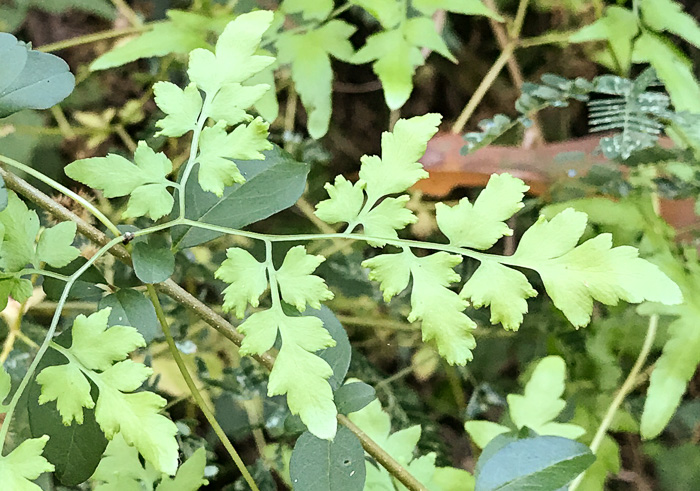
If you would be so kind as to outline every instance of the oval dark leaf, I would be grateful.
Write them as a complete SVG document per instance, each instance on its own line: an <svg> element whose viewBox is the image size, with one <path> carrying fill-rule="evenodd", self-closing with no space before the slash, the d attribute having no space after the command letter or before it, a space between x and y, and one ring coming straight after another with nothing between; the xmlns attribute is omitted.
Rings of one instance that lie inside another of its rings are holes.
<svg viewBox="0 0 700 491"><path fill-rule="evenodd" d="M46 109L65 99L73 90L75 85L75 79L65 61L54 55L33 50L10 34L0 32L0 56L3 68L0 77L0 118L25 109Z"/></svg>
<svg viewBox="0 0 700 491"><path fill-rule="evenodd" d="M304 191L309 165L295 161L290 154L279 147L275 145L272 150L264 152L266 159L259 161L235 161L246 180L245 183L226 187L221 198L213 194L202 190L196 178L198 169L194 169L185 187L187 207L186 218L210 224L238 229L266 218L295 204ZM177 227L172 230L173 245L179 250L201 244L223 235L217 232L188 227ZM176 205L173 216L177 218L179 211Z"/></svg>
<svg viewBox="0 0 700 491"><path fill-rule="evenodd" d="M290 476L294 490L313 491L362 491L365 483L365 468L364 451L358 438L348 428L340 427L333 441L319 439L308 432L301 435L295 444L290 463Z"/></svg>

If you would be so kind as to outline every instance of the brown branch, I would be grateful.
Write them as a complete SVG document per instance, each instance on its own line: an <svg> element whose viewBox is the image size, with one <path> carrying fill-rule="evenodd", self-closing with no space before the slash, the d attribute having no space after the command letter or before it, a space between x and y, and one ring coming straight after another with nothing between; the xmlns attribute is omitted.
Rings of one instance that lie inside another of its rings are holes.
<svg viewBox="0 0 700 491"><path fill-rule="evenodd" d="M0 167L0 174L7 187L58 218L76 223L78 231L94 243L104 246L111 240L108 236L16 175ZM167 295L180 304L189 308L204 321L240 348L244 336L237 331L235 327L209 307L197 299L169 278L165 282L154 285L160 292ZM358 438L366 452L370 455L411 491L428 491L425 487L418 481L398 462L345 416L338 413L337 420L351 430ZM125 264L132 266L130 254L122 245L116 245L110 249L110 253ZM274 367L275 356L269 353L253 357L270 371Z"/></svg>

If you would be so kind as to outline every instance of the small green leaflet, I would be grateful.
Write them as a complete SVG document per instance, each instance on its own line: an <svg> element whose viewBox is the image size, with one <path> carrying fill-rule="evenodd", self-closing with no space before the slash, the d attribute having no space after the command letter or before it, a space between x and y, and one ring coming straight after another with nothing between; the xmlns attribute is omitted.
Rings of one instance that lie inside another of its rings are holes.
<svg viewBox="0 0 700 491"><path fill-rule="evenodd" d="M105 157L96 157L78 160L66 166L65 171L69 177L93 188L103 190L105 197L110 198L131 195L127 208L123 214L124 218L148 216L155 221L172 211L173 198L166 188L174 184L166 178L172 171L172 163L162 152L156 153L144 142L140 141L134 155L134 164L117 154L109 154Z"/></svg>
<svg viewBox="0 0 700 491"><path fill-rule="evenodd" d="M40 228L39 220L36 212L28 209L26 205L14 192L9 191L7 207L0 214L0 267L5 271L0 273L0 307L4 309L10 296L21 303L32 295L33 287L29 280L20 278L12 273L21 271L25 266L31 264L37 267L44 263L56 268L64 267L80 255L80 251L72 245L76 232L76 225L71 222L64 222L44 230L36 241Z"/></svg>
<svg viewBox="0 0 700 491"><path fill-rule="evenodd" d="M205 42L209 32L221 32L225 24L229 21L230 17L211 18L190 12L175 10L169 10L166 14L169 19L163 22L155 23L150 30L124 44L120 44L96 59L90 66L91 71L102 70L123 65L141 58L156 57L161 57L171 53L186 54L197 48L205 48L209 45Z"/></svg>
<svg viewBox="0 0 700 491"><path fill-rule="evenodd" d="M332 299L333 295L322 278L311 274L326 258L322 256L307 254L304 246L295 246L288 251L282 264L275 276L278 283L282 299L287 303L294 306L299 312L305 312L307 304L315 309L321 309L321 302Z"/></svg>
<svg viewBox="0 0 700 491"><path fill-rule="evenodd" d="M214 54L206 49L195 49L190 54L188 72L189 78L193 82L211 98L226 84L231 83L241 83L266 68L274 62L274 57L255 54L259 48L263 33L270 27L273 19L273 12L261 10L241 15L227 25L217 42Z"/></svg>
<svg viewBox="0 0 700 491"><path fill-rule="evenodd" d="M633 41L639 32L638 18L632 11L618 6L611 6L606 9L603 17L573 33L569 38L570 42L576 43L601 40L607 40L612 51L619 69L626 73L632 63L632 51Z"/></svg>
<svg viewBox="0 0 700 491"><path fill-rule="evenodd" d="M392 132L383 132L381 145L382 151L381 159L377 156L364 156L361 160L360 177L366 184L366 192L373 200L385 195L403 192L420 180L428 177L428 173L418 161L426 151L428 141L436 134L442 116L438 114L427 114L425 115L397 121Z"/></svg>
<svg viewBox="0 0 700 491"><path fill-rule="evenodd" d="M396 231L415 221L416 217L404 206L408 199L407 195L396 198L387 198L375 205L383 196L403 192L419 180L429 176L418 160L425 152L427 143L437 131L442 116L436 114L430 114L406 120L402 119L397 122L392 132L385 132L382 136L382 156L363 156L359 175L360 179L357 183L351 184L341 176L337 177L334 184L329 183L324 186L331 198L317 204L316 216L328 223L349 222L348 232L361 223L366 235L394 239L398 237ZM386 241L378 240L370 240L370 245L383 246Z"/></svg>
<svg viewBox="0 0 700 491"><path fill-rule="evenodd" d="M543 216L524 233L514 255L508 260L508 264L533 269L541 276L545 287L555 306L560 309L574 326L581 327L589 323L594 300L610 305L616 305L620 299L632 303L639 303L645 300L660 302L669 305L681 303L683 298L679 287L654 265L638 257L638 249L628 246L613 247L611 234L602 234L576 246L587 225L587 215L568 208L548 222Z"/></svg>
<svg viewBox="0 0 700 491"><path fill-rule="evenodd" d="M480 249L487 249L494 245L498 239L504 236L511 236L513 232L504 222L512 216L524 206L522 202L524 194L529 188L523 181L508 174L497 175L493 174L484 189L472 205L467 198L461 199L458 205L451 207L442 203L436 203L436 217L439 228L450 239L450 244L465 247Z"/></svg>
<svg viewBox="0 0 700 491"><path fill-rule="evenodd" d="M321 21L327 18L333 9L334 5L333 0L284 0L279 8L289 14L294 14L301 13L304 19Z"/></svg>
<svg viewBox="0 0 700 491"><path fill-rule="evenodd" d="M231 159L252 160L264 159L262 151L272 149L272 144L267 140L269 124L257 118L247 125L241 124L228 134L225 129L226 125L225 121L220 121L214 126L205 128L201 134L197 161L200 165L198 176L199 184L203 190L212 192L219 197L223 196L224 188L235 183L241 183L246 182L237 166Z"/></svg>
<svg viewBox="0 0 700 491"><path fill-rule="evenodd" d="M281 34L276 44L278 51L278 59L281 64L291 64L291 74L297 91L308 114L308 131L313 138L319 138L325 135L328 130L331 113L331 100L333 73L331 66L330 55L348 63L355 53L349 39L357 28L341 20L332 20L318 28L300 34L288 33Z"/></svg>
<svg viewBox="0 0 700 491"><path fill-rule="evenodd" d="M441 9L469 15L485 15L501 21L502 19L482 4L480 0L412 0L412 5L421 15L406 19L406 4L393 0L354 0L351 2L364 8L379 21L384 30L369 37L364 46L352 57L352 62L360 64L373 62L373 69L382 83L387 104L392 111L399 108L409 99L413 86L412 78L416 68L426 62L419 48L426 48L436 52L452 61L456 62L434 25L430 17L436 10Z"/></svg>
<svg viewBox="0 0 700 491"><path fill-rule="evenodd" d="M67 349L55 344L51 346L65 356L68 361L65 365L47 367L38 374L36 380L43 387L38 403L43 404L55 400L57 409L62 416L64 424L70 424L73 420L82 421L83 415L82 408L95 408L95 419L110 440L118 433L122 435L127 443L135 447L154 468L169 475L174 475L177 468L178 446L174 436L177 431L174 423L159 413L166 404L165 399L150 391L134 392L152 372L150 368L126 358L135 348L145 346L145 341L135 328L126 326L114 326L106 328L111 309L107 308L86 317L80 314L72 325L72 346ZM96 402L92 399L88 379L98 387L99 395Z"/></svg>
<svg viewBox="0 0 700 491"><path fill-rule="evenodd" d="M435 452L414 458L414 452L422 431L421 427L417 425L391 433L391 423L389 415L382 408L378 400L374 400L359 411L348 414L349 419L359 427L376 443L394 458L398 463L407 468L412 475L428 489L432 491L471 491L474 487L474 477L466 471L449 467L435 467ZM400 483L392 478L386 469L366 461L366 476L365 489L392 490L402 488Z"/></svg>
<svg viewBox="0 0 700 491"><path fill-rule="evenodd" d="M29 439L24 441L16 448L12 452L5 456L0 456L0 481L5 489L16 491L41 491L42 488L31 482L45 472L52 472L55 468L42 455L43 448L50 437L45 435L39 438Z"/></svg>
<svg viewBox="0 0 700 491"><path fill-rule="evenodd" d="M167 477L166 475L157 487L155 491L195 491L209 482L204 477L206 462L206 452L204 447L200 447L179 467L174 478Z"/></svg>
<svg viewBox="0 0 700 491"><path fill-rule="evenodd" d="M484 259L476 271L465 284L460 293L461 297L471 301L475 308L490 306L491 310L491 324L501 323L505 329L516 331L522 323L524 314L528 312L528 307L526 299L537 295L536 291L530 284L524 274L516 270L507 267L493 260Z"/></svg>
<svg viewBox="0 0 700 491"><path fill-rule="evenodd" d="M240 248L228 248L227 257L215 273L215 277L229 284L223 291L224 297L223 311L233 311L238 319L243 318L248 302L254 307L259 306L259 299L268 287L265 264L259 262L248 252Z"/></svg>
<svg viewBox="0 0 700 491"><path fill-rule="evenodd" d="M564 392L566 377L566 366L564 360L558 356L549 356L544 358L538 363L525 387L524 395L511 394L507 396L510 418L518 430L526 426L538 434L558 436L575 439L583 435L585 431L582 427L572 424L558 423L554 421L566 406L566 401L560 398ZM467 421L465 425L465 429L473 440L480 448L484 448L497 434L510 432L511 428L486 421Z"/></svg>
<svg viewBox="0 0 700 491"><path fill-rule="evenodd" d="M399 254L386 254L364 261L362 265L370 269L370 279L379 281L386 302L407 287L411 276L413 280L411 296L411 311L408 317L409 322L422 320L422 337L425 342L434 340L439 353L451 364L463 365L473 357L471 350L475 347L476 343L471 331L476 328L476 324L463 312L469 303L447 287L452 283L458 281L461 277L452 269L461 262L461 257L440 252L424 257L417 257L407 249Z"/></svg>
<svg viewBox="0 0 700 491"><path fill-rule="evenodd" d="M156 136L161 135L172 137L178 137L194 129L202 107L202 98L195 84L191 83L184 90L169 82L160 81L154 84L153 89L157 106L166 114L166 117L158 121L155 125L162 129L154 135Z"/></svg>
<svg viewBox="0 0 700 491"><path fill-rule="evenodd" d="M287 394L287 403L292 414L298 414L311 433L322 439L333 439L337 429L336 410L331 387L327 380L334 374L329 364L313 353L321 349L334 346L335 342L323 325L319 318L312 316L291 317L284 314L279 307L252 314L238 329L246 335L239 352L243 355L262 354L273 346L279 332L282 344L269 379L268 388L268 396Z"/></svg>
<svg viewBox="0 0 700 491"><path fill-rule="evenodd" d="M700 48L700 27L696 19L688 13L683 12L681 4L672 0L644 0L640 5L643 21L651 28L656 31L668 31L681 37L698 48Z"/></svg>
<svg viewBox="0 0 700 491"><path fill-rule="evenodd" d="M204 471L206 464L206 452L203 446L199 448L178 468L176 475L172 478L157 471L146 461L145 466L139 458L138 451L133 447L128 445L119 432L110 442L100 462L91 479L96 484L94 491L117 491L151 489L158 491L196 491L209 482L204 477ZM158 486L154 484L160 479Z"/></svg>
<svg viewBox="0 0 700 491"><path fill-rule="evenodd" d="M8 192L8 206L0 214L0 221L2 236L2 242L0 250L0 266L6 272L18 271L35 260L35 242L40 226L36 212L29 210L24 202L13 192Z"/></svg>
<svg viewBox="0 0 700 491"><path fill-rule="evenodd" d="M273 308L253 313L239 326L239 331L245 335L240 351L242 355L262 354L273 347L279 333L282 344L268 382L268 396L287 394L288 406L293 414L298 414L311 432L319 439L332 439L337 429L336 412L332 390L327 380L334 374L331 366L314 352L337 344L328 331L324 329L322 320L313 316L290 316L284 313L278 298L273 298ZM227 251L227 258L216 272L216 277L231 284L224 291L224 311L233 310L238 317L243 317L247 303L257 307L260 297L267 288L266 269L275 283L272 291L300 311L304 311L308 305L316 309L321 308L321 302L334 297L322 279L311 274L325 258L309 255L303 246L296 246L288 251L280 268L276 272L271 265L259 262L251 255L242 249L232 248Z"/></svg>
<svg viewBox="0 0 700 491"><path fill-rule="evenodd" d="M148 463L143 464L139 457L138 449L128 445L120 433L117 433L108 444L97 467L90 479L95 486L94 491L140 490L149 485L152 490L159 473L152 468Z"/></svg>

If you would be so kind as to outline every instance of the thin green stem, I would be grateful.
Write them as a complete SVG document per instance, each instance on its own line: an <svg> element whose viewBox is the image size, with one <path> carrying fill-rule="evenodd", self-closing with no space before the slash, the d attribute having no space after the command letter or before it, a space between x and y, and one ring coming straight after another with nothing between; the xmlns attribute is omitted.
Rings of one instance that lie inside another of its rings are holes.
<svg viewBox="0 0 700 491"><path fill-rule="evenodd" d="M538 36L521 39L517 42L517 48L527 48L549 44L568 42L569 38L577 31L560 31L558 32L551 32Z"/></svg>
<svg viewBox="0 0 700 491"><path fill-rule="evenodd" d="M653 314L649 319L647 331L643 345L633 366L624 382L610 404L603 419L598 428L590 445L591 451L595 454L599 448L620 406L629 393L635 388L637 378L651 350L657 331L659 318L658 314ZM583 479L585 473L581 473L572 483L569 488L569 491L575 491Z"/></svg>
<svg viewBox="0 0 700 491"><path fill-rule="evenodd" d="M63 289L61 296L57 304L51 323L44 339L34 359L28 369L14 395L8 407L2 427L0 427L0 457L1 455L14 412L21 396L32 378L37 366L48 348L51 341L55 333L62 310L71 288L77 279L98 259L107 252L115 245L124 239L120 236L111 240L105 245L101 249L73 274L71 275Z"/></svg>
<svg viewBox="0 0 700 491"><path fill-rule="evenodd" d="M264 240L266 253L265 265L268 275L272 305L272 308L282 313L282 307L280 294L276 276L277 271L274 266L272 252L272 242L269 240Z"/></svg>
<svg viewBox="0 0 700 491"><path fill-rule="evenodd" d="M256 240L275 242L305 241L339 239L356 240L366 242L376 241L399 247L405 247L448 252L473 258L479 260L491 260L510 265L520 265L519 261L511 261L509 257L474 251L456 246L452 246L447 244L429 243L413 240L371 236L357 233L305 234L280 235L264 234L208 224L187 219L177 220L177 225L184 225L227 234L245 237ZM141 235L145 230L135 234ZM165 223L161 227L170 225Z"/></svg>
<svg viewBox="0 0 700 491"><path fill-rule="evenodd" d="M148 294L154 307L168 346L170 352L180 372L188 387L193 398L243 476L245 480L253 491L259 491L259 489L238 453L224 431L218 423L212 411L208 406L201 393L197 387L177 347L161 304L154 286L149 284L147 287Z"/></svg>
<svg viewBox="0 0 700 491"><path fill-rule="evenodd" d="M136 34L146 32L152 29L159 21L140 26L121 29L113 29L72 38L57 42L41 46L35 49L44 52L52 52L76 46L93 43L103 40L132 34Z"/></svg>
<svg viewBox="0 0 700 491"><path fill-rule="evenodd" d="M80 204L86 209L116 236L122 235L115 225L98 209L90 202L51 178L33 168L8 157L0 155L0 161L10 166L20 170L32 176L56 190L68 196Z"/></svg>
<svg viewBox="0 0 700 491"><path fill-rule="evenodd" d="M514 50L515 44L509 43L503 50L497 59L484 77L454 124L451 130L452 134L458 134L462 132L467 122L483 99L485 95L497 78L502 69L506 65Z"/></svg>
<svg viewBox="0 0 700 491"><path fill-rule="evenodd" d="M525 15L529 4L529 0L520 0L514 21L510 30L510 37L514 40L519 38L524 22Z"/></svg>
<svg viewBox="0 0 700 491"><path fill-rule="evenodd" d="M124 237L119 237L111 240L103 233L17 176L0 168L0 174L4 179L7 186L57 217L75 222L80 232L95 243L104 245L103 250L107 250L125 264L131 264L131 259L127 250L119 243ZM177 303L191 310L204 321L237 346L240 347L244 338L232 324L170 279L162 283L155 285L157 289L171 297ZM411 491L422 491L426 489L409 472L345 416L339 414L337 418L339 422L351 430L360 440L364 449L371 456ZM269 353L252 356L270 371L274 367L275 357ZM90 262L83 267L88 268ZM61 304L65 304L65 297Z"/></svg>
<svg viewBox="0 0 700 491"><path fill-rule="evenodd" d="M195 127L193 133L189 157L179 182L180 186L178 193L179 207L179 218L184 218L186 210L185 207L185 191L187 182L196 160L201 133L209 114L209 110L214 96L207 93L205 97L201 111Z"/></svg>
<svg viewBox="0 0 700 491"><path fill-rule="evenodd" d="M32 274L41 275L46 277L50 277L65 282L69 281L70 277L65 275L60 274L55 272L41 269L31 268L26 268L16 273L17 277Z"/></svg>

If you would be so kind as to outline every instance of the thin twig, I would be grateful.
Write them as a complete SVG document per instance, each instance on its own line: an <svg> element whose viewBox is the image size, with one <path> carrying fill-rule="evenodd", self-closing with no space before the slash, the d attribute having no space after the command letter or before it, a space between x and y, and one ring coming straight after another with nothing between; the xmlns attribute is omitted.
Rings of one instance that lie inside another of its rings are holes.
<svg viewBox="0 0 700 491"><path fill-rule="evenodd" d="M110 242L106 235L19 177L0 168L0 175L5 180L6 186L57 217L66 220L71 220L75 222L79 231L86 237L97 244L104 245ZM168 278L165 282L154 285L157 290L169 296L178 303L190 309L204 321L239 347L244 337L230 323L209 307L194 297L172 280ZM383 466L398 480L411 491L428 491L412 475L383 449L363 432L346 417L339 414L337 418L339 422L350 429L360 440L367 453ZM131 258L127 250L113 239L109 252L124 263L131 265ZM275 358L270 352L253 357L270 371L273 367Z"/></svg>
<svg viewBox="0 0 700 491"><path fill-rule="evenodd" d="M636 361L622 385L610 404L603 419L598 428L590 445L591 451L595 454L599 448L620 406L629 393L635 388L637 377L651 350L657 331L659 317L658 314L650 315L646 336L642 347ZM582 472L572 483L569 488L569 491L575 491L580 484L586 474Z"/></svg>
<svg viewBox="0 0 700 491"><path fill-rule="evenodd" d="M93 43L103 40L134 34L143 33L152 30L157 21L146 25L121 29L113 29L76 37L69 39L37 47L36 50L44 52L52 52L76 46Z"/></svg>
<svg viewBox="0 0 700 491"><path fill-rule="evenodd" d="M163 331L169 351L175 362L193 398L223 445L233 460L245 480L253 491L260 491L255 482L235 448L228 438L225 432L217 421L212 411L207 404L189 372L172 335L171 331L155 289L152 285L147 285L147 289L149 297L155 309L156 315Z"/></svg>

